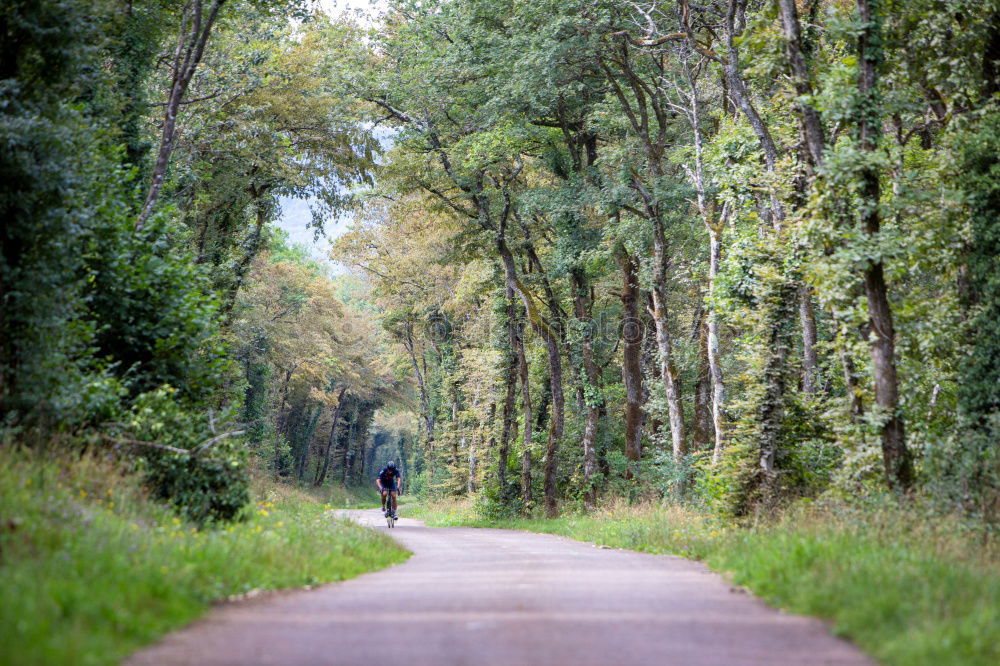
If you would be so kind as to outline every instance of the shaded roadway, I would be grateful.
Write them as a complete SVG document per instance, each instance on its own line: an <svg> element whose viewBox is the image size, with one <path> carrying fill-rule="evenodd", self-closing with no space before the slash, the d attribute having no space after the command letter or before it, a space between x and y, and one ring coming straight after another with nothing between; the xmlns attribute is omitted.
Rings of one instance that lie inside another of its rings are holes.
<svg viewBox="0 0 1000 666"><path fill-rule="evenodd" d="M206 617L130 658L128 665L279 665L518 666L522 665L571 666L642 664L670 666L815 665L861 666L875 663L846 641L831 636L823 622L777 611L739 590L698 563L681 558L602 548L562 537L507 530L425 527L418 521L402 518L390 532L378 510L339 512L363 524L387 531L414 553L406 563L348 581L216 606Z"/></svg>

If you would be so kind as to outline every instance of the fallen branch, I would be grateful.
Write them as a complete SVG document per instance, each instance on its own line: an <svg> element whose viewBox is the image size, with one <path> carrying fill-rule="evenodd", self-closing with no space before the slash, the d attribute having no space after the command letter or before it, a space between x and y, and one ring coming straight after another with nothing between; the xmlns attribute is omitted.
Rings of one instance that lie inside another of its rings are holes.
<svg viewBox="0 0 1000 666"><path fill-rule="evenodd" d="M216 444L226 438L241 435L246 432L243 430L237 430L220 434L200 444L193 449L192 448L191 454L196 457Z"/></svg>
<svg viewBox="0 0 1000 666"><path fill-rule="evenodd" d="M187 450L172 446L125 437L116 437L109 435L101 435L108 441L119 444L126 444L158 449L180 454L190 454L191 452Z"/></svg>
<svg viewBox="0 0 1000 666"><path fill-rule="evenodd" d="M106 440L115 443L146 447L194 457L198 457L203 453L221 441L227 438L244 434L244 430L237 430L220 434L205 441L190 450L128 437L118 437L110 435L102 435Z"/></svg>

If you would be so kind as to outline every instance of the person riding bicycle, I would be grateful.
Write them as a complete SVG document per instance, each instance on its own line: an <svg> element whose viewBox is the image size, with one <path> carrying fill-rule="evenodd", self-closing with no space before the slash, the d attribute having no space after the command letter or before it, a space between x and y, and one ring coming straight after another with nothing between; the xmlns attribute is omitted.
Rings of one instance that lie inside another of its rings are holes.
<svg viewBox="0 0 1000 666"><path fill-rule="evenodd" d="M389 461L376 477L376 485L381 495L383 513L388 514L386 510L387 499L394 519L398 517L396 513L398 501L397 498L401 488L401 476L393 461Z"/></svg>

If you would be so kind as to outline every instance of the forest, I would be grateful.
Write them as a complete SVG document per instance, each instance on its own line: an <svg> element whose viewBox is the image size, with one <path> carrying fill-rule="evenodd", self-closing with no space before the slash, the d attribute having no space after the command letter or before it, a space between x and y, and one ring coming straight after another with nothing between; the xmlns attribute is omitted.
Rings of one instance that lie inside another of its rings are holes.
<svg viewBox="0 0 1000 666"><path fill-rule="evenodd" d="M403 560L405 549L373 531L337 522L331 505L365 505L379 467L397 460L411 512L443 523L525 527L621 547L704 559L775 603L825 618L887 664L996 663L1000 580L996 568L1000 514L1000 0L392 0L339 4L329 0L5 0L0 9L0 568L0 624L16 633L0 663L110 663L233 594L337 580ZM291 205L309 208L308 221L290 222Z"/></svg>
<svg viewBox="0 0 1000 666"><path fill-rule="evenodd" d="M261 473L304 485L363 484L387 458L399 458L412 491L433 496L475 494L484 512L505 515L591 510L610 496L689 503L733 517L770 514L802 498L899 496L995 525L1000 509L1000 216L1000 4L959 0L713 0L706 2L409 1L388 3L377 13L339 12L300 0L45 1L9 3L3 12L2 205L0 384L4 440L32 447L109 447L139 461L156 493L199 521L233 518L247 500L248 474ZM330 251L344 271L296 246L279 227L282 199L308 199L317 238L346 217L354 221Z"/></svg>

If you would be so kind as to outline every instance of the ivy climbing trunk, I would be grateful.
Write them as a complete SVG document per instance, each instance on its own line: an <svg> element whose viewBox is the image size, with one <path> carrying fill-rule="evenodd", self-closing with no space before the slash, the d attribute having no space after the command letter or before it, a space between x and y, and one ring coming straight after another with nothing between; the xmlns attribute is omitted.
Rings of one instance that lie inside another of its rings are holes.
<svg viewBox="0 0 1000 666"><path fill-rule="evenodd" d="M816 378L818 370L818 358L816 349L817 339L817 331L813 304L812 289L803 284L798 290L800 323L802 332L803 355L802 378L802 390L808 394L813 394L816 390Z"/></svg>
<svg viewBox="0 0 1000 666"><path fill-rule="evenodd" d="M692 450L699 451L709 449L712 437L711 428L711 382L708 358L708 340L707 327L703 309L699 306L692 335L693 341L697 343L698 352L694 385L693 405L694 409L691 432Z"/></svg>
<svg viewBox="0 0 1000 666"><path fill-rule="evenodd" d="M533 435L532 406L530 394L530 378L524 348L523 330L519 326L516 330L521 333L515 336L515 353L517 357L518 371L521 379L524 426L521 467L522 501L526 508L530 505L532 498L531 444ZM520 296L525 309L525 315L530 321L538 317L531 301L531 297L522 286L517 277L513 256L507 247L504 236L499 236L497 244L497 248L503 264L506 288L510 294L517 292ZM532 321L537 331L541 327L538 322Z"/></svg>
<svg viewBox="0 0 1000 666"><path fill-rule="evenodd" d="M616 254L622 274L622 288L621 297L623 308L623 317L621 331L623 346L622 376L625 389L625 458L632 462L638 462L641 457L642 390L642 366L641 362L643 325L639 318L637 305L639 293L636 272L636 259L620 246ZM627 473L631 476L631 470Z"/></svg>
<svg viewBox="0 0 1000 666"><path fill-rule="evenodd" d="M531 449L533 433L533 415L530 385L530 376L523 343L523 337L519 335L515 351L517 356L518 372L522 387L523 430L521 464L521 500L526 509L532 501L532 466Z"/></svg>
<svg viewBox="0 0 1000 666"><path fill-rule="evenodd" d="M507 352L505 366L505 394L502 415L502 421L498 455L498 478L501 492L506 492L507 486L507 470L510 441L512 437L518 373L518 338L517 309L513 291L508 285L505 289L505 299L509 348Z"/></svg>
<svg viewBox="0 0 1000 666"><path fill-rule="evenodd" d="M581 353L586 381L584 390L585 420L582 444L583 451L584 507L588 512L596 507L596 494L594 486L594 477L596 473L596 443L599 414L599 408L602 401L600 383L600 370L594 358L592 317L593 295L586 282L586 278L581 268L577 268L572 271L574 304L575 315L579 324Z"/></svg>

